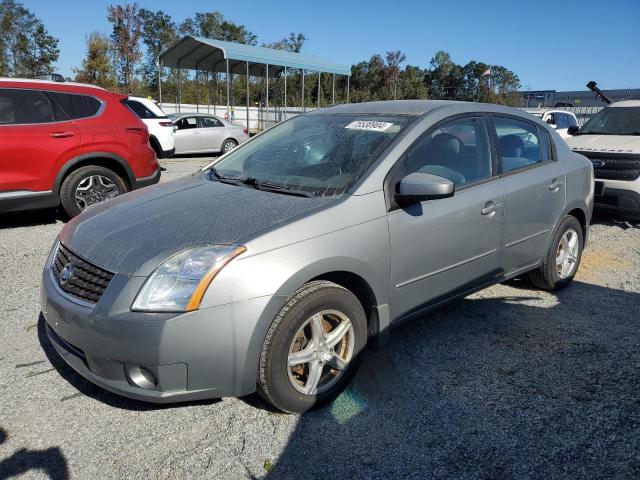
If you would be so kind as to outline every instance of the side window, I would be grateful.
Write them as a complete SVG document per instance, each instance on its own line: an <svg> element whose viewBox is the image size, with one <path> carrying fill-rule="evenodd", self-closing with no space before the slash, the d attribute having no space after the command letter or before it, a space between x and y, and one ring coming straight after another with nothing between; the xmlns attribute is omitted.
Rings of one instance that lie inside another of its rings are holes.
<svg viewBox="0 0 640 480"><path fill-rule="evenodd" d="M158 117L150 109L140 102L133 100L129 99L124 102L139 118L144 119L151 119Z"/></svg>
<svg viewBox="0 0 640 480"><path fill-rule="evenodd" d="M578 123L576 118L572 115L566 114L568 128L570 126L578 126Z"/></svg>
<svg viewBox="0 0 640 480"><path fill-rule="evenodd" d="M219 120L213 117L200 117L200 128L205 128L222 127L224 126Z"/></svg>
<svg viewBox="0 0 640 480"><path fill-rule="evenodd" d="M562 113L556 113L556 118L557 122L556 125L558 129L563 129L568 128L569 124L568 125L567 115Z"/></svg>
<svg viewBox="0 0 640 480"><path fill-rule="evenodd" d="M177 125L179 130L197 128L198 126L196 117L186 117L181 119L175 124Z"/></svg>
<svg viewBox="0 0 640 480"><path fill-rule="evenodd" d="M543 129L545 128L538 128L538 135L539 133L541 151L542 161L545 161L553 159L553 156L551 146L552 141L550 136L548 132Z"/></svg>
<svg viewBox="0 0 640 480"><path fill-rule="evenodd" d="M432 174L449 179L457 186L471 183L491 177L491 160L484 121L479 117L475 118L463 118L446 123L431 132L410 149L406 155L404 169L406 174L417 172Z"/></svg>
<svg viewBox="0 0 640 480"><path fill-rule="evenodd" d="M73 120L91 117L97 114L101 106L101 102L94 97L86 95L61 93L59 92L48 92L56 104Z"/></svg>
<svg viewBox="0 0 640 480"><path fill-rule="evenodd" d="M56 121L52 104L49 98L42 92L34 90L10 89L0 89L0 124L8 125L25 124L35 124L50 123Z"/></svg>
<svg viewBox="0 0 640 480"><path fill-rule="evenodd" d="M512 171L538 163L542 161L542 156L538 130L536 126L527 122L505 117L493 117L493 122L496 131L498 152L501 158L502 164L502 171L506 173Z"/></svg>

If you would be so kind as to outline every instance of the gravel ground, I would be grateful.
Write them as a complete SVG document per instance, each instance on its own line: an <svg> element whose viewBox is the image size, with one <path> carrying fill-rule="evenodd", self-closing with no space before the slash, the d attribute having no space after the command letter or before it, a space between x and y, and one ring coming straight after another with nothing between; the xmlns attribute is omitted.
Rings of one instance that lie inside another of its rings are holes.
<svg viewBox="0 0 640 480"><path fill-rule="evenodd" d="M336 478L367 479L390 478L640 478L640 229L608 218L596 218L578 277L571 287L555 295L536 291L525 281L514 281L487 289L393 332L390 348L367 354L355 382L333 405L302 417L272 412L257 396L162 407L122 399L86 382L61 361L44 338L38 303L38 278L47 253L63 223L49 211L0 218L0 307L0 477L169 479L184 478ZM208 158L165 160L164 180L191 173Z"/></svg>

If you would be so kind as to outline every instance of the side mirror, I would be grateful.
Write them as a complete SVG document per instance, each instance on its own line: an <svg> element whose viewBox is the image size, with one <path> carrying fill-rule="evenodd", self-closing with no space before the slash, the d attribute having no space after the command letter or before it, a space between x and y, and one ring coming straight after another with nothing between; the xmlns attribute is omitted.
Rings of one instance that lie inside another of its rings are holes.
<svg viewBox="0 0 640 480"><path fill-rule="evenodd" d="M397 185L396 196L400 203L406 203L450 197L454 195L455 186L453 182L446 178L435 175L418 172L414 172L404 177Z"/></svg>
<svg viewBox="0 0 640 480"><path fill-rule="evenodd" d="M576 135L579 133L580 127L576 125L572 125L568 127L567 133L570 135Z"/></svg>

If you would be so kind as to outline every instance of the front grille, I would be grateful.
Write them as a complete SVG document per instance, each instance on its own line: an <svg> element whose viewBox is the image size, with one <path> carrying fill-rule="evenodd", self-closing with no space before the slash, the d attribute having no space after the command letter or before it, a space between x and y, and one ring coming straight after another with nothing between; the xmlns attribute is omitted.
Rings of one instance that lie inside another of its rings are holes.
<svg viewBox="0 0 640 480"><path fill-rule="evenodd" d="M90 263L76 255L60 243L57 250L52 266L53 275L60 288L65 292L72 296L90 303L97 303L111 280L114 274L102 268ZM66 267L65 274L62 273Z"/></svg>
<svg viewBox="0 0 640 480"><path fill-rule="evenodd" d="M596 179L625 180L634 180L640 177L640 156L628 156L628 154L608 154L600 152L577 152L587 157L592 161L594 169L594 175Z"/></svg>

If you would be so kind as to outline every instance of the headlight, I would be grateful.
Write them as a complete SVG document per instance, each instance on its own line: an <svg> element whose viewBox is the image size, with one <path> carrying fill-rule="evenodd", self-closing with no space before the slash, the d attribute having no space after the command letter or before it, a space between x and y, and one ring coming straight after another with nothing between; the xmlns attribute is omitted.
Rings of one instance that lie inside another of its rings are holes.
<svg viewBox="0 0 640 480"><path fill-rule="evenodd" d="M212 280L224 266L237 256L246 251L246 247L234 245L216 245L186 250L172 257L158 267L146 281L133 304L132 309L140 311L190 311L198 309L203 296Z"/></svg>

